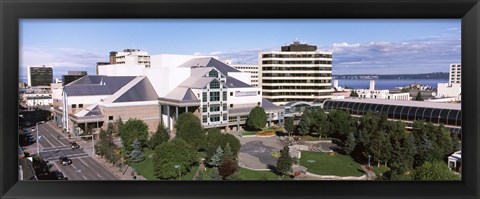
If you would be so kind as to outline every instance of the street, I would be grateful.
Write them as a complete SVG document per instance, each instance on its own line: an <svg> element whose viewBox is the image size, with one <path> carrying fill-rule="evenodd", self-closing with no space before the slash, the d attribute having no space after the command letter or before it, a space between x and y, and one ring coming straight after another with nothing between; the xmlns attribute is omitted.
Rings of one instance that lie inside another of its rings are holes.
<svg viewBox="0 0 480 199"><path fill-rule="evenodd" d="M118 177L104 166L93 159L93 145L91 140L87 142L85 141L79 141L80 148L72 150L70 142L76 139L69 139L61 134L61 130L59 128L55 127L53 123L47 122L48 123L38 125L37 132L31 132L35 137L38 131L40 137L35 144L29 146L28 149L32 154L37 152L37 143L40 152L40 156L49 161L53 165L51 170L59 170L70 180L118 180ZM59 157L64 156L72 159L72 165L63 166L59 161Z"/></svg>

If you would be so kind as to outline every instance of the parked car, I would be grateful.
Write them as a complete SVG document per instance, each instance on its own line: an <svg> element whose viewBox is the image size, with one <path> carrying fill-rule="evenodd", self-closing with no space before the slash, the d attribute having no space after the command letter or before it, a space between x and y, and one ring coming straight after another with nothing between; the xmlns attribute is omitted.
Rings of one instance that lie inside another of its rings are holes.
<svg viewBox="0 0 480 199"><path fill-rule="evenodd" d="M68 180L68 178L66 178L62 172L55 170L56 171L52 171L52 176L53 174L54 179L59 180Z"/></svg>
<svg viewBox="0 0 480 199"><path fill-rule="evenodd" d="M29 142L32 143L36 142L36 138L32 136L27 136Z"/></svg>
<svg viewBox="0 0 480 199"><path fill-rule="evenodd" d="M62 165L65 166L72 164L72 160L67 157L60 157L59 160Z"/></svg>
<svg viewBox="0 0 480 199"><path fill-rule="evenodd" d="M31 131L34 132L36 131L36 128L31 128Z"/></svg>
<svg viewBox="0 0 480 199"><path fill-rule="evenodd" d="M31 132L23 132L24 135L28 137L32 136Z"/></svg>
<svg viewBox="0 0 480 199"><path fill-rule="evenodd" d="M80 148L80 145L76 142L71 142L71 149L76 149Z"/></svg>

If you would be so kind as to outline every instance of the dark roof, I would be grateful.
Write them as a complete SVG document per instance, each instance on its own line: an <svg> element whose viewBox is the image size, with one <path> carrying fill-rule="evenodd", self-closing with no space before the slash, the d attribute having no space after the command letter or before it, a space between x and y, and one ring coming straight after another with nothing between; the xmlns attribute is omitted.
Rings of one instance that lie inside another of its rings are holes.
<svg viewBox="0 0 480 199"><path fill-rule="evenodd" d="M135 78L135 76L103 76L91 75L87 75L83 77L74 81L69 84L65 85L64 89L68 96L78 96L99 95L110 95L118 91L122 87Z"/></svg>
<svg viewBox="0 0 480 199"><path fill-rule="evenodd" d="M131 88L115 100L114 102L124 102L143 101L154 101L158 100L158 96L155 90L148 79L149 78L145 78L136 84Z"/></svg>
<svg viewBox="0 0 480 199"><path fill-rule="evenodd" d="M228 72L241 72L233 67L226 64L218 60L211 57L208 57L204 58L195 58L188 61L180 65L179 67L214 67L218 70L225 76L229 75L228 74Z"/></svg>
<svg viewBox="0 0 480 199"><path fill-rule="evenodd" d="M226 83L225 85L229 88L236 88L251 87L251 85L245 83L233 77L229 76L226 79Z"/></svg>
<svg viewBox="0 0 480 199"><path fill-rule="evenodd" d="M85 115L86 116L95 116L102 115L102 114L98 106L98 105L96 106Z"/></svg>
<svg viewBox="0 0 480 199"><path fill-rule="evenodd" d="M263 98L262 99L262 106L264 109L268 109L283 108L280 106L278 106L274 104L268 100L267 100Z"/></svg>

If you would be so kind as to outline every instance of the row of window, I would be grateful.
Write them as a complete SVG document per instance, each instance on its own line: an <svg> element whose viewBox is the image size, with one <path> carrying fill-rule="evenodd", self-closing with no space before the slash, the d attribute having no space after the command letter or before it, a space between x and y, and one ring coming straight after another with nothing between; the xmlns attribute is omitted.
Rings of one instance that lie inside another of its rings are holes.
<svg viewBox="0 0 480 199"><path fill-rule="evenodd" d="M262 54L262 58L332 58L332 55L330 54Z"/></svg>
<svg viewBox="0 0 480 199"><path fill-rule="evenodd" d="M386 114L388 118L393 119L413 121L416 120L424 120L428 122L437 123L442 123L448 125L461 126L462 122L461 119L462 117L461 110L443 109L430 108L422 107L416 107L395 105L391 105L375 104L354 102L334 101L326 101L324 104L324 109L327 111L334 109L346 110L352 114L360 115L364 115L368 112L380 113L381 114Z"/></svg>
<svg viewBox="0 0 480 199"><path fill-rule="evenodd" d="M274 103L281 102L282 102L286 103L294 101L299 101L312 102L315 100L311 98L281 98L279 99L270 99L268 100ZM332 93L328 94L331 95L331 94Z"/></svg>
<svg viewBox="0 0 480 199"><path fill-rule="evenodd" d="M302 90L313 89L317 90L326 89L331 89L331 87L329 86L262 86L262 89L297 89Z"/></svg>
<svg viewBox="0 0 480 199"><path fill-rule="evenodd" d="M330 71L333 69L330 67L263 67L262 70L265 71Z"/></svg>
<svg viewBox="0 0 480 199"><path fill-rule="evenodd" d="M287 73L289 74L281 73L262 73L263 77L330 77L333 75L330 73Z"/></svg>
<svg viewBox="0 0 480 199"><path fill-rule="evenodd" d="M302 64L300 65L309 64L327 64L331 65L332 63L332 61L323 61L319 60L313 61L289 61L271 60L266 60L262 61L262 64L293 64L291 65L298 64Z"/></svg>
<svg viewBox="0 0 480 199"><path fill-rule="evenodd" d="M262 80L263 83L331 83L331 80L329 79L327 80Z"/></svg>
<svg viewBox="0 0 480 199"><path fill-rule="evenodd" d="M77 108L77 104L72 104L71 107L73 108ZM83 108L83 104L78 104L78 108Z"/></svg>
<svg viewBox="0 0 480 199"><path fill-rule="evenodd" d="M263 95L264 96L326 96L331 95L331 92L269 92L265 91ZM298 98L297 100L293 100L295 101L299 101Z"/></svg>
<svg viewBox="0 0 480 199"><path fill-rule="evenodd" d="M210 118L210 122L217 122L221 121L220 118L222 118L222 121L226 121L227 119L227 114L223 114L223 116L221 115L211 115ZM205 123L209 122L208 121L208 116L206 115L205 114L202 118L202 122Z"/></svg>

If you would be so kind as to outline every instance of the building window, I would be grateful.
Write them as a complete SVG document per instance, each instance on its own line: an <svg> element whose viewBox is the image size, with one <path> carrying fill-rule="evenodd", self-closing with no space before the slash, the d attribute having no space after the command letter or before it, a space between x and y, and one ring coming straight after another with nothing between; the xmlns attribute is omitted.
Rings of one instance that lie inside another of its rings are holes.
<svg viewBox="0 0 480 199"><path fill-rule="evenodd" d="M220 121L220 117L217 115L215 116L211 116L210 118L210 122L216 122Z"/></svg>
<svg viewBox="0 0 480 199"><path fill-rule="evenodd" d="M205 102L207 101L207 92L203 92L202 95L202 101Z"/></svg>
<svg viewBox="0 0 480 199"><path fill-rule="evenodd" d="M220 87L220 83L217 81L215 80L211 82L210 85L210 89L219 89Z"/></svg>
<svg viewBox="0 0 480 199"><path fill-rule="evenodd" d="M230 96L233 96L233 92L230 92Z"/></svg>
<svg viewBox="0 0 480 199"><path fill-rule="evenodd" d="M223 121L226 121L227 119L227 114L223 114Z"/></svg>
<svg viewBox="0 0 480 199"><path fill-rule="evenodd" d="M76 108L76 104L72 104L72 108ZM453 82L452 81L452 83L453 83Z"/></svg>
<svg viewBox="0 0 480 199"><path fill-rule="evenodd" d="M209 72L209 77L213 77L217 78L218 76L218 72L215 70L213 70Z"/></svg>
<svg viewBox="0 0 480 199"><path fill-rule="evenodd" d="M258 91L258 95L260 95L260 91Z"/></svg>
<svg viewBox="0 0 480 199"><path fill-rule="evenodd" d="M108 117L109 121L113 121L113 116L110 116Z"/></svg>
<svg viewBox="0 0 480 199"><path fill-rule="evenodd" d="M258 102L257 105L260 106L260 102Z"/></svg>
<svg viewBox="0 0 480 199"><path fill-rule="evenodd" d="M210 108L210 112L215 112L220 111L220 106L216 106L212 105Z"/></svg>
<svg viewBox="0 0 480 199"><path fill-rule="evenodd" d="M79 104L79 108L83 108L83 104Z"/></svg>
<svg viewBox="0 0 480 199"><path fill-rule="evenodd" d="M220 92L210 92L210 101L220 101Z"/></svg>
<svg viewBox="0 0 480 199"><path fill-rule="evenodd" d="M207 123L207 116L205 114L203 117L203 123Z"/></svg>
<svg viewBox="0 0 480 199"><path fill-rule="evenodd" d="M233 108L233 104L230 104L230 108Z"/></svg>
<svg viewBox="0 0 480 199"><path fill-rule="evenodd" d="M227 109L227 104L225 102L223 105L223 111L226 111Z"/></svg>
<svg viewBox="0 0 480 199"><path fill-rule="evenodd" d="M202 108L202 112L206 113L207 111L207 106L203 106Z"/></svg>
<svg viewBox="0 0 480 199"><path fill-rule="evenodd" d="M227 92L225 91L223 91L222 100L225 101L227 100Z"/></svg>

